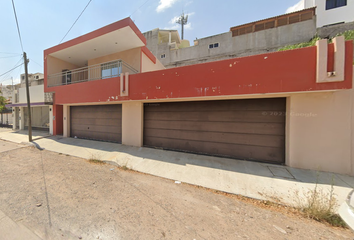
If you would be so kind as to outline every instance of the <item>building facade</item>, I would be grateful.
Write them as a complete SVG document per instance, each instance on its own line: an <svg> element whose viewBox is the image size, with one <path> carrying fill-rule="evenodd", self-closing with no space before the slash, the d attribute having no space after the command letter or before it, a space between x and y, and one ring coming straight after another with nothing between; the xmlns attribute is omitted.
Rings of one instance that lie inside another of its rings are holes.
<svg viewBox="0 0 354 240"><path fill-rule="evenodd" d="M151 147L225 157L232 161L239 159L285 165L294 167L354 175L354 156L352 152L354 141L354 118L353 65L353 42L349 41L345 42L343 37L336 38L333 44L328 44L326 40L320 40L316 46L289 51L269 53L167 69L156 58L146 47L146 40L132 21L127 18L77 38L48 49L44 51L45 66L44 91L54 95L52 125L54 135L114 142L137 147Z"/></svg>
<svg viewBox="0 0 354 240"><path fill-rule="evenodd" d="M41 73L36 73L34 74L28 74L30 98L31 110L31 120L32 128L36 130L47 131L52 135L53 131L50 125L50 120L52 113L53 101L51 93L44 93L44 75ZM14 130L21 130L28 129L28 120L27 99L25 79L25 74L21 74L20 78L21 80L20 86L13 90L12 95L12 102L6 106L12 108L12 118L13 120L12 125Z"/></svg>
<svg viewBox="0 0 354 240"><path fill-rule="evenodd" d="M317 22L316 24L317 28L323 27L325 26L338 24L352 22L354 21L354 0L325 0L327 1L321 0L304 0L304 9L309 8L316 7Z"/></svg>

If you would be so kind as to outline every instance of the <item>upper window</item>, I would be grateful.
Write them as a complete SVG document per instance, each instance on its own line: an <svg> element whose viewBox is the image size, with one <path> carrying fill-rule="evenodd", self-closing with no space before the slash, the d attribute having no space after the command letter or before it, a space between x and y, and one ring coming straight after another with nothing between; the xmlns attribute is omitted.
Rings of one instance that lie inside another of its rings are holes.
<svg viewBox="0 0 354 240"><path fill-rule="evenodd" d="M161 54L160 58L162 59L167 57L166 56L165 54Z"/></svg>
<svg viewBox="0 0 354 240"><path fill-rule="evenodd" d="M102 79L106 78L117 77L119 76L121 72L121 68L120 64L116 61L113 62L105 63L101 65L101 77Z"/></svg>
<svg viewBox="0 0 354 240"><path fill-rule="evenodd" d="M326 0L326 10L327 10L340 7L348 5L347 4L347 0Z"/></svg>
<svg viewBox="0 0 354 240"><path fill-rule="evenodd" d="M219 43L215 43L213 44L209 44L209 49L214 48L215 48L219 47Z"/></svg>

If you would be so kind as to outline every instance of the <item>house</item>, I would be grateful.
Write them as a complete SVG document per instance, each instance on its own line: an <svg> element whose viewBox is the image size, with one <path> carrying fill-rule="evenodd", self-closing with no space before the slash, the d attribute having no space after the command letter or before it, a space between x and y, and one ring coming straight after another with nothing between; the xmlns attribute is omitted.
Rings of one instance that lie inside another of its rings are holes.
<svg viewBox="0 0 354 240"><path fill-rule="evenodd" d="M12 113L11 109L7 108L0 111L0 126L3 127L11 127L13 120L12 116L11 112ZM10 85L4 85L0 84L0 96L4 97L6 101L6 103L11 103L12 99L12 92L15 87L16 86Z"/></svg>
<svg viewBox="0 0 354 240"><path fill-rule="evenodd" d="M151 147L225 157L232 161L239 159L284 165L295 167L354 175L354 156L352 150L354 146L354 122L350 119L354 118L353 66L353 42L340 37L330 44L325 40L320 40L316 46L288 51L276 52L166 69L146 47L146 40L129 17L77 38L45 50L44 55L44 92L53 94L53 115L49 124L53 126L53 134L68 137L82 138L115 142L137 147Z"/></svg>
<svg viewBox="0 0 354 240"><path fill-rule="evenodd" d="M31 111L31 117L32 129L44 131L48 131L52 135L53 131L49 124L50 120L49 118L53 103L52 94L44 92L44 75L41 73L37 73L33 74L28 74L29 86L30 97ZM20 86L13 90L12 95L12 103L5 106L12 107L13 128L14 130L19 129L21 130L28 129L28 120L27 99L25 79L25 74L21 74L20 78L21 80Z"/></svg>
<svg viewBox="0 0 354 240"><path fill-rule="evenodd" d="M176 30L166 30L156 29L143 33L147 40L147 46L152 53L157 57L166 68L189 65L238 57L253 55L262 53L273 52L286 45L309 41L316 33L316 19L315 8L311 8L292 13L290 13L233 27L227 32L216 35L194 40L194 46L191 46L187 43L182 43Z"/></svg>
<svg viewBox="0 0 354 240"><path fill-rule="evenodd" d="M316 7L317 22L316 26L318 28L326 26L339 24L343 23L354 22L354 0L325 0L327 1L321 0L303 0L303 8L309 8Z"/></svg>
<svg viewBox="0 0 354 240"><path fill-rule="evenodd" d="M227 32L207 37L194 40L194 45L190 46L187 40L181 40L177 30L168 30L156 29L143 33L147 40L147 46L152 53L157 57L166 68L170 68L220 60L277 51L280 48L285 46L309 41L318 35L322 38L331 38L345 31L354 29L354 6L353 1L339 0L329 0L325 1L309 0L305 0L302 4L302 10L281 15L233 27Z"/></svg>

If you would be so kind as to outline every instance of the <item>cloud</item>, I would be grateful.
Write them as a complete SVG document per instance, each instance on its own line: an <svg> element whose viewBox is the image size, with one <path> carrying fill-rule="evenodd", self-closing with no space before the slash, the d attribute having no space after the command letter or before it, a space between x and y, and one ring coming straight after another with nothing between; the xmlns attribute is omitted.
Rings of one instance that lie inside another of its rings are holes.
<svg viewBox="0 0 354 240"><path fill-rule="evenodd" d="M290 7L286 10L286 13L289 13L297 11L304 9L304 0L300 0L299 2L294 5Z"/></svg>
<svg viewBox="0 0 354 240"><path fill-rule="evenodd" d="M157 6L156 10L158 13L160 12L162 12L166 9L171 7L173 7L171 6L179 0L160 0L159 3L158 8Z"/></svg>
<svg viewBox="0 0 354 240"><path fill-rule="evenodd" d="M169 24L175 24L177 20L178 20L180 16L176 16L172 18L169 22ZM186 16L187 14L189 19L193 14L194 16L195 12L190 12L192 13L185 13Z"/></svg>
<svg viewBox="0 0 354 240"><path fill-rule="evenodd" d="M176 16L172 18L169 22L169 24L172 26L168 26L163 29L167 30L165 29L170 30L170 29L173 30L178 30L182 27L178 24L176 24L176 22L179 18L181 16ZM188 22L184 27L185 30L192 30L192 25L190 21L188 21ZM192 13L188 13L184 14L189 16L187 17L189 17L195 14L195 12L190 12ZM190 19L191 18L187 19L190 20Z"/></svg>

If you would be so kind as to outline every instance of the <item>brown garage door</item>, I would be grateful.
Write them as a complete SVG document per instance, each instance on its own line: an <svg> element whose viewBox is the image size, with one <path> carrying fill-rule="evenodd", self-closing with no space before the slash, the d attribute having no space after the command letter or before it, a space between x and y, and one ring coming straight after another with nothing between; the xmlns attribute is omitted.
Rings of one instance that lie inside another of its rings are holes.
<svg viewBox="0 0 354 240"><path fill-rule="evenodd" d="M98 105L96 106L73 106L70 108L71 112L71 137L75 137L89 139L107 141L116 142L121 143L121 129L122 105Z"/></svg>
<svg viewBox="0 0 354 240"><path fill-rule="evenodd" d="M270 98L268 99L226 100L216 101L180 102L144 104L144 145L150 147L156 147L218 156L233 157L231 158L277 163L281 164L285 162L285 120L286 98Z"/></svg>

